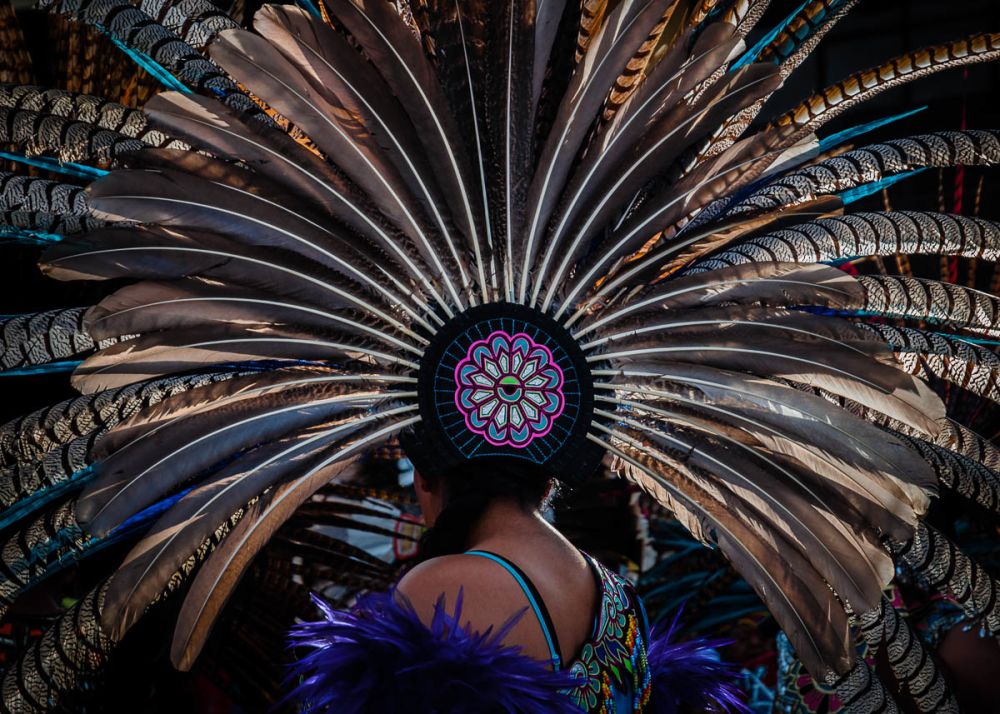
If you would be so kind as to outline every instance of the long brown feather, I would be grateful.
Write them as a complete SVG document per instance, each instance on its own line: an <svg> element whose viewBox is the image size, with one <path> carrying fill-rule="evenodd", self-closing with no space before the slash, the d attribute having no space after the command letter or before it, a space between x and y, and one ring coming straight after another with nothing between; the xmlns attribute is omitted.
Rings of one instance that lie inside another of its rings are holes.
<svg viewBox="0 0 1000 714"><path fill-rule="evenodd" d="M357 462L359 449L376 446L395 432L420 418L399 419L356 438L333 455L322 460L297 479L279 487L261 499L199 570L184 601L175 629L171 650L171 660L178 669L189 670L202 648L220 611L253 558L267 542L276 529L303 503L321 487L334 480L349 480Z"/></svg>
<svg viewBox="0 0 1000 714"><path fill-rule="evenodd" d="M728 509L720 494L707 492L684 475L691 470L682 463L671 459L624 433L614 432L611 452L627 460L634 468L627 472L644 490L658 500L664 495L703 518L702 530L712 538L764 601L789 637L797 654L814 675L823 679L834 672L846 672L853 660L846 616L821 577L781 536L747 514Z"/></svg>

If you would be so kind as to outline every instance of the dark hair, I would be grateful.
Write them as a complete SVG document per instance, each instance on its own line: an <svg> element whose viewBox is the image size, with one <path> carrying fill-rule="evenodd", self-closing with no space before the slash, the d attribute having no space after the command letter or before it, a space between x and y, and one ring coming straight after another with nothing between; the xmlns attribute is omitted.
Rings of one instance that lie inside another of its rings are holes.
<svg viewBox="0 0 1000 714"><path fill-rule="evenodd" d="M421 560L444 555L463 552L467 547L471 532L492 502L502 498L513 499L525 508L538 508L543 502L553 482L551 473L529 462L520 463L509 459L476 459L444 471L421 471L421 476L431 483L445 485L446 502L433 527L427 530L420 541Z"/></svg>

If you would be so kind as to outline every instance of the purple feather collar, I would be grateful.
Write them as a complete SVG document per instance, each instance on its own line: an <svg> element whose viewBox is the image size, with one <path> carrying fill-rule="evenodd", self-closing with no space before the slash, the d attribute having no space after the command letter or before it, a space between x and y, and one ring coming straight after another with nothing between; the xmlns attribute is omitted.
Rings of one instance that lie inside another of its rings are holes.
<svg viewBox="0 0 1000 714"><path fill-rule="evenodd" d="M569 670L554 672L502 641L525 612L520 612L494 632L476 633L461 625L462 595L458 596L453 612L448 612L443 597L436 603L430 628L423 624L409 603L393 592L364 595L351 610L338 611L314 596L324 619L296 626L289 635L292 646L309 650L308 654L294 665L290 676L295 686L286 699L298 700L311 713L359 714L363 712L433 712L467 714L490 712L581 714L564 692L577 682ZM682 712L744 710L732 684L732 668L721 663L708 642L671 643L676 621L662 637L656 637L647 651L653 679L653 691L648 711L658 714L678 714Z"/></svg>

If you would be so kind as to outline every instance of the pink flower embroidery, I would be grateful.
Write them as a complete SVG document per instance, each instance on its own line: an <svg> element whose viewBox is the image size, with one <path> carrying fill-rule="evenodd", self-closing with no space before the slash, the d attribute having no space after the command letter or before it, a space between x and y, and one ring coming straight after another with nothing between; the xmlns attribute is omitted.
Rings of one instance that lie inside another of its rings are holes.
<svg viewBox="0 0 1000 714"><path fill-rule="evenodd" d="M565 401L562 390L564 379L562 370L555 362L550 350L523 333L511 335L503 331L495 331L485 339L474 342L455 370L455 402L469 429L494 445L524 448L536 438L545 436L564 409Z"/></svg>

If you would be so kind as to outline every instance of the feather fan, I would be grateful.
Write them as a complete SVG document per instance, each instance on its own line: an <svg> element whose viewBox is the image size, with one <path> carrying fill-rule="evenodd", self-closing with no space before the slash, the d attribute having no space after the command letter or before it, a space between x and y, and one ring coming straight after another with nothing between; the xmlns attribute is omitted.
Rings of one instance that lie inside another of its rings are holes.
<svg viewBox="0 0 1000 714"><path fill-rule="evenodd" d="M945 390L1000 404L1000 299L972 282L843 270L845 261L901 254L998 261L1000 228L985 218L918 211L848 212L852 199L920 169L1000 163L999 130L963 128L851 147L843 143L898 116L819 139L817 129L881 92L933 73L1000 57L1000 38L988 33L910 53L844 79L776 117L768 101L856 1L815 0L768 28L767 0L308 1L300 7L265 5L251 19L207 0L45 0L44 7L91 25L167 89L139 109L85 94L28 85L0 87L0 140L23 171L0 173L0 237L46 246L39 265L53 279L104 281L97 304L2 316L0 365L7 375L64 370L80 396L0 425L0 611L71 562L99 569L84 596L4 673L0 711L72 709L131 629L165 600L178 598L170 660L181 669L193 668L237 587L270 540L293 553L323 553L324 563L290 562L281 591L306 608L306 571L350 595L392 569L362 546L304 525L328 483L367 488L366 456L403 431L436 448L433 459L475 463L481 452L541 463L565 476L605 460L706 544L717 547L771 611L809 672L858 712L897 711L892 691L856 652L856 640L885 650L895 677L923 711L955 711L955 697L882 591L903 568L923 587L947 593L986 632L1000 631L997 581L924 518L943 489L995 515L1000 509L1000 451ZM366 532L388 538L396 527L377 521ZM331 527L349 521L347 509L324 522ZM376 518L370 503L350 514Z"/></svg>

